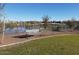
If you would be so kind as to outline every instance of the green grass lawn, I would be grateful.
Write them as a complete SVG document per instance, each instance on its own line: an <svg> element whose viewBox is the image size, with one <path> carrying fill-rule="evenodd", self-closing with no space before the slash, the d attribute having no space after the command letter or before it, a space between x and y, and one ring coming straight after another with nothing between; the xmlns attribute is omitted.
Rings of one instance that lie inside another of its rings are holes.
<svg viewBox="0 0 79 59"><path fill-rule="evenodd" d="M75 35L70 35L60 36L50 37L43 39L31 41L26 43L14 46L10 47L0 48L0 54L20 54L18 55L22 54L26 54L31 55L29 54L34 55L47 55L45 54L49 55L48 54L60 55L69 54L67 55L74 54L79 54L79 35L77 34L73 34Z"/></svg>

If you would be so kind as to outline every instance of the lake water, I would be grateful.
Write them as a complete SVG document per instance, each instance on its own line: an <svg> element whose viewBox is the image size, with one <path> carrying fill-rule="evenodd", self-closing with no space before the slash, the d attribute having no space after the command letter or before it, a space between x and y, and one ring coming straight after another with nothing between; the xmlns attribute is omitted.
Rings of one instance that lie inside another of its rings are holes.
<svg viewBox="0 0 79 59"><path fill-rule="evenodd" d="M16 28L12 28L14 29L9 28L5 29L5 33L12 33L21 32L25 32L26 30L27 29L23 27L20 27Z"/></svg>
<svg viewBox="0 0 79 59"><path fill-rule="evenodd" d="M28 29L23 27L20 27L16 28L12 28L14 29L9 28L5 29L5 33L7 34L11 34L19 32L20 33L28 32L26 33L31 34L35 34L39 32L39 29Z"/></svg>

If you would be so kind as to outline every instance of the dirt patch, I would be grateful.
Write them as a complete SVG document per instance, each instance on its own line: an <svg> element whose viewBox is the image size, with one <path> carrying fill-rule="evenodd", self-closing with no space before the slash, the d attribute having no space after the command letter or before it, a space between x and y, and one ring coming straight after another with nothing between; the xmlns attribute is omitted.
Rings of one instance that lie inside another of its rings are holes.
<svg viewBox="0 0 79 59"><path fill-rule="evenodd" d="M13 38L24 38L33 37L34 35L22 34L24 35L21 35L13 36Z"/></svg>
<svg viewBox="0 0 79 59"><path fill-rule="evenodd" d="M48 32L43 32L39 33L36 35L28 35L25 33L19 33L8 35L6 33L3 41L0 45L1 47L1 45L5 45L13 43L15 43L24 41L28 40L27 41L31 39L31 40L35 38L38 38L48 36L54 35L67 34L78 34L79 32L56 32L46 31ZM0 43L2 40L2 34L0 34Z"/></svg>

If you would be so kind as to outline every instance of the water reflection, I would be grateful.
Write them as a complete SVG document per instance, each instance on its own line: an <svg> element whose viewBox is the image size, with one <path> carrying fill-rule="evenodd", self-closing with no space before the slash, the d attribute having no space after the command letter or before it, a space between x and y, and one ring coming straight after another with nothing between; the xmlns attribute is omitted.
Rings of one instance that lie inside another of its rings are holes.
<svg viewBox="0 0 79 59"><path fill-rule="evenodd" d="M26 30L26 28L24 27L20 27L16 28L17 27L13 28L9 28L5 29L5 33L13 33L20 32L18 33L22 32L25 32Z"/></svg>
<svg viewBox="0 0 79 59"><path fill-rule="evenodd" d="M30 29L23 27L20 27L16 28L7 28L5 31L6 34L10 34L17 33L23 33L27 32L29 34L35 34L39 32L39 29Z"/></svg>

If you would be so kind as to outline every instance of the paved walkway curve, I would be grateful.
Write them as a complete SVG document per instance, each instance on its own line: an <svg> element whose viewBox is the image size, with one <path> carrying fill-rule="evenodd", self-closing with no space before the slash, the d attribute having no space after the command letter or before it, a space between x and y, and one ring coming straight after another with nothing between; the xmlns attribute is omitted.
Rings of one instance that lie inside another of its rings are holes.
<svg viewBox="0 0 79 59"><path fill-rule="evenodd" d="M25 40L20 42L12 43L4 45L1 45L0 48L3 47L11 46L14 45L27 42L34 40L45 38L57 36L62 36L69 35L73 35L71 34L61 34L59 35L60 34L56 35L46 36L38 38L34 38Z"/></svg>

